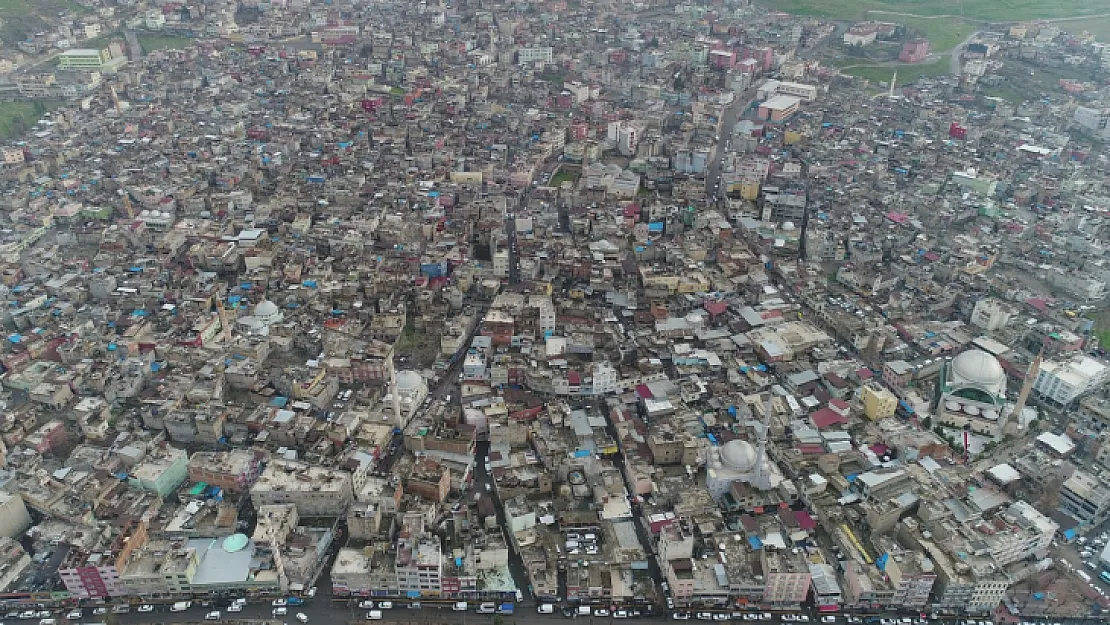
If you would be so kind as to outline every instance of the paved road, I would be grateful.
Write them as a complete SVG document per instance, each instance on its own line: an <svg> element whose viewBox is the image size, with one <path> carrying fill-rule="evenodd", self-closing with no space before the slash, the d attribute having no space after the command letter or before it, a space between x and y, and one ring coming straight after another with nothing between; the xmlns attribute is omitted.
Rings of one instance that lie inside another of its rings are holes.
<svg viewBox="0 0 1110 625"><path fill-rule="evenodd" d="M738 94L732 103L724 109L718 129L721 140L715 143L706 172L706 191L711 201L718 199L719 193L723 194L720 177L726 152L725 144L731 136L732 130L742 113L750 104L756 92L755 88L750 88L742 93Z"/></svg>

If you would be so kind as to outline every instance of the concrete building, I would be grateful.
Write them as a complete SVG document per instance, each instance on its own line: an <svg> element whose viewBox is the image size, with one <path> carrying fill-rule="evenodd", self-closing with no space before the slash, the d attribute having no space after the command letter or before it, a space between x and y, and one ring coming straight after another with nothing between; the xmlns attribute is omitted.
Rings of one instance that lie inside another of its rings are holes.
<svg viewBox="0 0 1110 625"><path fill-rule="evenodd" d="M1110 369L1105 364L1086 356L1080 356L1065 362L1049 361L1042 363L1034 383L1033 390L1037 397L1052 407L1059 408L1067 407L1083 396L1105 385L1110 374Z"/></svg>
<svg viewBox="0 0 1110 625"><path fill-rule="evenodd" d="M156 493L162 497L166 497L185 481L188 476L188 455L186 451L171 447L167 447L158 450L138 464L131 471L129 477L130 484L139 489Z"/></svg>
<svg viewBox="0 0 1110 625"><path fill-rule="evenodd" d="M0 490L0 536L11 538L16 538L20 536L30 527L32 519L21 496Z"/></svg>
<svg viewBox="0 0 1110 625"><path fill-rule="evenodd" d="M238 493L246 492L259 476L260 466L259 460L251 450L233 450L225 452L196 452L188 461L188 478L194 482L203 482L220 488L227 492Z"/></svg>
<svg viewBox="0 0 1110 625"><path fill-rule="evenodd" d="M256 508L265 505L289 503L295 504L301 517L333 517L343 515L353 499L352 476L346 471L330 469L290 460L273 460L268 464L256 483L250 490L252 501Z"/></svg>
<svg viewBox="0 0 1110 625"><path fill-rule="evenodd" d="M865 416L872 420L876 420L894 416L898 405L898 398L889 390L876 384L868 384L862 388L861 397Z"/></svg>
<svg viewBox="0 0 1110 625"><path fill-rule="evenodd" d="M1098 527L1110 517L1110 490L1104 481L1083 470L1077 470L1062 485L1059 492L1059 510L1086 526Z"/></svg>

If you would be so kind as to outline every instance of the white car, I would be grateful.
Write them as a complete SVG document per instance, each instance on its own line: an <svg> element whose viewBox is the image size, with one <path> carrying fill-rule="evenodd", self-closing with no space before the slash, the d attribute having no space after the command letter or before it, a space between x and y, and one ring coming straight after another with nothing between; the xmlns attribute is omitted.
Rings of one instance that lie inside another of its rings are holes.
<svg viewBox="0 0 1110 625"><path fill-rule="evenodd" d="M687 612L675 612L672 616L674 620L689 620L690 616Z"/></svg>
<svg viewBox="0 0 1110 625"><path fill-rule="evenodd" d="M287 606L287 601L284 599L276 599L271 602L271 606L277 607Z"/></svg>
<svg viewBox="0 0 1110 625"><path fill-rule="evenodd" d="M287 607L279 607L272 610L272 616L283 616L287 615Z"/></svg>
<svg viewBox="0 0 1110 625"><path fill-rule="evenodd" d="M835 616L824 616L821 618L821 622L824 623L828 623L835 624L837 621Z"/></svg>
<svg viewBox="0 0 1110 625"><path fill-rule="evenodd" d="M69 612L65 617L70 620L80 620L83 616L83 611L79 608Z"/></svg>
<svg viewBox="0 0 1110 625"><path fill-rule="evenodd" d="M149 613L154 611L154 605L145 604L138 607L137 612L142 613Z"/></svg>
<svg viewBox="0 0 1110 625"><path fill-rule="evenodd" d="M105 607L96 607L93 611L94 616L95 615L102 615L107 614L109 608Z"/></svg>
<svg viewBox="0 0 1110 625"><path fill-rule="evenodd" d="M597 617L606 617L610 615L609 610L602 608L595 608L593 611L593 615Z"/></svg>
<svg viewBox="0 0 1110 625"><path fill-rule="evenodd" d="M628 618L629 616L628 612L622 609L620 610L616 610L613 614L613 618L622 619Z"/></svg>
<svg viewBox="0 0 1110 625"><path fill-rule="evenodd" d="M28 611L25 611L19 614L19 618L24 620L31 619L35 618L36 613L33 609Z"/></svg>
<svg viewBox="0 0 1110 625"><path fill-rule="evenodd" d="M238 603L231 603L226 609L227 612L232 612L234 613L243 611L243 605Z"/></svg>
<svg viewBox="0 0 1110 625"><path fill-rule="evenodd" d="M221 619L221 613L218 611L213 611L205 614L204 620L209 621L215 621Z"/></svg>
<svg viewBox="0 0 1110 625"><path fill-rule="evenodd" d="M384 610L393 608L393 606L392 602L388 601L383 601L378 603L378 608Z"/></svg>
<svg viewBox="0 0 1110 625"><path fill-rule="evenodd" d="M369 600L365 600L358 603L358 607L362 609L374 609L374 602Z"/></svg>
<svg viewBox="0 0 1110 625"><path fill-rule="evenodd" d="M307 623L309 619L308 620L308 616L303 613L299 612L296 615L297 620L301 622L302 623Z"/></svg>
<svg viewBox="0 0 1110 625"><path fill-rule="evenodd" d="M380 610L370 610L366 615L366 620L380 620L384 617Z"/></svg>

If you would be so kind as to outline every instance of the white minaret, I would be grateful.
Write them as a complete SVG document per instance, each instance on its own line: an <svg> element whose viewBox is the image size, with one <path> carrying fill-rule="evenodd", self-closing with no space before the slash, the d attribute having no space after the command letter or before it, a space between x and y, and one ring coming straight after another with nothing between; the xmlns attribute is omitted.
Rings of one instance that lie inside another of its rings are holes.
<svg viewBox="0 0 1110 625"><path fill-rule="evenodd" d="M390 357L389 366L389 372L393 409L395 420L395 427L404 429L405 425L402 415L399 390L397 380L396 369Z"/></svg>
<svg viewBox="0 0 1110 625"><path fill-rule="evenodd" d="M763 492L772 488L770 481L770 476L765 468L766 460L766 452L773 395L769 391L764 406L764 410L763 421L757 438L756 461L756 465L755 474L753 478L752 485Z"/></svg>
<svg viewBox="0 0 1110 625"><path fill-rule="evenodd" d="M890 82L888 98L894 98L894 93L897 77L897 71L895 71Z"/></svg>

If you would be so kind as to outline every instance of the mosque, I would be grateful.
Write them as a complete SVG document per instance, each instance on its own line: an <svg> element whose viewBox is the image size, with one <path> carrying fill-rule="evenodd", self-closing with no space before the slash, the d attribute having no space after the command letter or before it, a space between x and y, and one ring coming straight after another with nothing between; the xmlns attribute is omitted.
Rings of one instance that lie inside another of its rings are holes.
<svg viewBox="0 0 1110 625"><path fill-rule="evenodd" d="M268 336L270 327L283 321L284 315L278 306L269 300L263 299L253 310L251 315L240 317L236 322L244 329L251 334L263 336Z"/></svg>
<svg viewBox="0 0 1110 625"><path fill-rule="evenodd" d="M972 431L992 435L999 429L999 420L1009 409L1006 405L1007 374L994 356L982 350L972 349L963 352L945 364L940 373L938 400L935 409L936 419L938 423L961 429L967 424Z"/></svg>
<svg viewBox="0 0 1110 625"><path fill-rule="evenodd" d="M720 446L712 447L708 458L707 473L707 487L713 499L718 500L731 491L733 483L738 481L758 490L765 491L777 488L783 479L781 472L777 465L767 457L764 444L756 447L746 441L737 439Z"/></svg>

